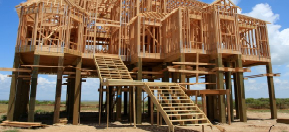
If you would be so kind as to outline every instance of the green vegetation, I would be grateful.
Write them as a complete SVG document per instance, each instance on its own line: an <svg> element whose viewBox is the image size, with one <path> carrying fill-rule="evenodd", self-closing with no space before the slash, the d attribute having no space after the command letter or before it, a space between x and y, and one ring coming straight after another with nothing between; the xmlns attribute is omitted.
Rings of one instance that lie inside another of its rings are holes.
<svg viewBox="0 0 289 132"><path fill-rule="evenodd" d="M0 100L0 104L8 104L8 100Z"/></svg>
<svg viewBox="0 0 289 132"><path fill-rule="evenodd" d="M270 107L270 105L269 98L262 98L256 99L252 98L248 98L246 99L246 103L248 107L248 108L257 109L269 109ZM276 104L278 109L288 109L289 107L289 100L288 98L286 99L276 99Z"/></svg>
<svg viewBox="0 0 289 132"><path fill-rule="evenodd" d="M257 99L251 98L247 98L246 101L247 107L249 111L269 112L270 106L269 99L267 98L261 98ZM54 101L46 101L48 100L41 101L37 100L36 103L35 113L40 114L50 113L53 112L54 108ZM289 113L289 98L285 98L287 99L276 99L276 103L278 111L279 112ZM98 109L98 101L84 101L80 103L82 107L81 110L84 111L94 111ZM0 113L5 113L7 112L8 102L9 101L1 100L0 101ZM146 113L148 110L148 103L147 99L144 103L145 108L144 109ZM65 110L65 101L62 101L61 103L62 105L60 109L61 111ZM202 103L200 100L196 103L201 107ZM0 122L3 117L0 116ZM235 103L233 101L233 103L235 107ZM155 104L154 107L156 108Z"/></svg>
<svg viewBox="0 0 289 132"><path fill-rule="evenodd" d="M44 101L40 100L42 101L36 100L36 104L40 105L43 104L54 104L55 102L56 101L52 101L42 100ZM8 100L0 100L0 104L8 104ZM65 104L67 102L63 101L62 100L61 104Z"/></svg>
<svg viewBox="0 0 289 132"><path fill-rule="evenodd" d="M11 130L6 130L2 132L19 132L19 130L15 129Z"/></svg>

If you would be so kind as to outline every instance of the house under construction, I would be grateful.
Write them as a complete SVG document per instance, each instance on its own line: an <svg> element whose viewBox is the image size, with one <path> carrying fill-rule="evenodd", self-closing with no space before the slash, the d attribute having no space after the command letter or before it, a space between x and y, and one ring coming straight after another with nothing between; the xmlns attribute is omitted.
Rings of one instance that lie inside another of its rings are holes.
<svg viewBox="0 0 289 132"><path fill-rule="evenodd" d="M246 111L244 78L249 78L266 76L268 80L268 86L272 119L276 119L277 115L273 79L277 74L272 74L272 69L267 27L268 22L236 13L240 8L229 0L218 0L210 4L205 3L195 0L29 0L16 6L19 19L19 24L14 63L13 68L0 68L5 71L13 71L10 92L8 114L8 120L18 120L21 114L28 113L28 121L33 123L34 117L38 74L57 74L57 79L55 99L54 124L59 122L61 90L63 85L67 85L66 110L74 125L79 123L81 84L85 82L85 78L100 78L100 85L95 86L99 93L99 105L98 109L99 115L99 121L106 118L108 123L114 119L120 121L125 117L136 124L142 124L143 93L147 93L149 102L148 113L152 123L161 124L163 119L170 131L174 131L174 125L211 125L211 121L216 120L223 123L230 122L235 118L243 122L247 121ZM244 72L250 72L250 66L266 65L267 73L246 77L242 76ZM202 97L202 108L198 107L197 103L191 99L191 96ZM194 90L194 85L203 85L206 90ZM234 95L236 117L233 113L233 97ZM154 109L157 114L157 121L154 121ZM163 82L153 82L160 78ZM100 116L105 112L107 116ZM66 82L61 81L66 77ZM146 83L143 79L147 79Z"/></svg>

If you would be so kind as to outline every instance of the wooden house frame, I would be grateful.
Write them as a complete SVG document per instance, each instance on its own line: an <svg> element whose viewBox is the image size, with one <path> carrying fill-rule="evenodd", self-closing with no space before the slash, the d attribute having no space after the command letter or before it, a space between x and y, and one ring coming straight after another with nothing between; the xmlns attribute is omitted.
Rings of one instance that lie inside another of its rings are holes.
<svg viewBox="0 0 289 132"><path fill-rule="evenodd" d="M28 121L34 121L34 111L38 74L57 74L57 80L54 122L58 123L61 91L61 85L67 85L68 89L66 108L74 124L78 124L81 84L84 78L99 78L102 84L99 88L100 92L100 102L103 103L103 92L107 92L108 98L112 99L112 90L116 86L118 94L125 92L125 105L127 106L128 90L131 102L132 94L136 94L136 110L136 124L142 123L141 113L142 93L153 86L150 84L128 81L133 87L126 86L117 81L108 80L101 73L100 62L104 61L107 56L119 57L122 61L115 64L122 64L126 66L123 70L128 70L132 80L138 80L147 79L151 82L161 78L163 82L177 83L182 86L199 85L205 85L207 90L230 90L231 111L233 99L231 95L235 96L237 116L241 122L247 122L245 98L244 72L250 72L250 67L258 65L266 65L267 72L261 76L267 76L271 111L271 118L276 119L277 115L273 80L273 76L279 76L279 74L273 74L272 69L270 50L267 27L268 22L237 13L240 8L229 0L217 0L211 4L204 3L196 0L29 0L15 7L20 20L15 51L14 68L4 68L0 70L13 71L10 93L8 113L8 120L17 120L20 114L28 112ZM211 121L216 119L223 123L226 122L226 115L224 94L216 96L206 96L207 116ZM22 103L28 104L29 96L17 93L22 90L26 93L30 93L29 111L26 105L18 105ZM117 117L121 117L121 105L117 104ZM124 75L118 71L119 79L123 79ZM66 83L61 82L63 77L68 78ZM200 82L198 78L205 78L205 82ZM234 87L232 88L231 79L233 75ZM150 104L157 103L152 97ZM190 82L191 78L197 79L194 83ZM106 72L113 79L114 79L112 73ZM131 90L138 86L136 93ZM131 104L129 112L134 109ZM107 106L113 106L110 101ZM183 89L188 92L192 89ZM120 104L122 99L117 99ZM113 69L106 67L108 71ZM19 103L19 99L25 101ZM16 111L19 107L22 111ZM127 113L127 107L123 113ZM18 85L21 82L23 86Z"/></svg>

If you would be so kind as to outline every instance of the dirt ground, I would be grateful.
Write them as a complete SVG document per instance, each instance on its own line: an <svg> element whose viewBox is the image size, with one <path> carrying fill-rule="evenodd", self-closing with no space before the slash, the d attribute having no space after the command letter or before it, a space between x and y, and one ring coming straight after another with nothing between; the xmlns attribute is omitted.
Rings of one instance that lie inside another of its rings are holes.
<svg viewBox="0 0 289 132"><path fill-rule="evenodd" d="M248 119L247 123L238 122L237 120L230 125L226 124L220 124L214 125L211 130L211 126L206 126L205 129L206 132L268 132L271 126L271 132L289 132L289 125L286 124L276 123L276 120L270 120L270 112L256 112L248 111L247 113ZM94 123L82 125L78 125L76 126L68 124L69 125L59 125L49 126L44 129L29 130L25 129L17 130L20 132L33 132L37 131L42 132L163 132L167 132L167 126L162 126L158 127L156 126L152 126L148 123L144 123L144 124L139 126L135 129L128 124L123 124L119 122L115 122L109 125L112 126L108 129L105 128L106 124L103 124L99 127L98 124ZM197 132L203 129L199 126L186 126L182 127L176 127L174 132ZM289 113L278 113L278 118L289 119ZM0 127L0 132L3 131L10 130L13 128L6 128Z"/></svg>

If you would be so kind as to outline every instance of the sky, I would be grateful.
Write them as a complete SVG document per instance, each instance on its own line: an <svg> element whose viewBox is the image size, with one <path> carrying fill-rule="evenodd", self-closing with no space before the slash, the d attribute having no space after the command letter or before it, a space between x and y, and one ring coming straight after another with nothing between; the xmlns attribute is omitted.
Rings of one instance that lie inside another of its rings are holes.
<svg viewBox="0 0 289 132"><path fill-rule="evenodd" d="M276 98L289 98L289 48L289 18L288 14L289 10L288 6L289 4L289 0L232 0L236 5L242 8L242 9L239 13L269 21L271 23L268 27L273 69L273 73L281 73L281 77L274 77L275 91ZM12 67L13 63L17 32L19 21L17 14L14 7L25 0L0 0L0 46L1 44L0 53L0 67ZM56 76L52 75L39 75L36 100L55 100ZM245 80L245 94L246 98L269 98L268 92L267 79L265 76L260 78L257 78ZM98 95L99 79L87 79L88 82L82 83L82 100L98 100ZM0 100L8 100L11 81L11 79L6 76L11 74L11 72L0 72ZM266 73L266 66L259 66L255 67L251 67L251 73L244 73L244 76L262 74ZM204 86L200 85L191 86L191 89L204 89ZM65 100L66 87L62 87L62 100ZM200 0L207 3L214 2L211 0ZM190 82L195 82L192 78Z"/></svg>

